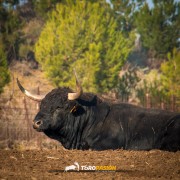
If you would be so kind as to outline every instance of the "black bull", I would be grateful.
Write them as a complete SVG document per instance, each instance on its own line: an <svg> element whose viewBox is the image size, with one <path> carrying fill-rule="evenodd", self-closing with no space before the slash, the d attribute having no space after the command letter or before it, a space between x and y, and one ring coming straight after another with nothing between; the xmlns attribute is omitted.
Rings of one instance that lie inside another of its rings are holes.
<svg viewBox="0 0 180 180"><path fill-rule="evenodd" d="M89 149L96 150L117 149L122 148L128 150L145 150L158 149L172 151L176 151L180 149L180 114L161 110L147 109L124 103L113 104L109 103L90 93L84 93L78 98L74 100L68 100L68 93L73 92L68 88L58 88L53 90L42 99L39 111L35 118L33 127L38 131L43 132L49 137L58 140L66 149L80 149L84 150Z"/></svg>

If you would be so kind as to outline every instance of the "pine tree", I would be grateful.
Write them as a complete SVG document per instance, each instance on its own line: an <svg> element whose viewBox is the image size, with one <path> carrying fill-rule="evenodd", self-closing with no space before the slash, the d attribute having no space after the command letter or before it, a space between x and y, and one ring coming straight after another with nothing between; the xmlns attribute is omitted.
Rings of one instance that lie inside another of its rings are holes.
<svg viewBox="0 0 180 180"><path fill-rule="evenodd" d="M54 9L57 3L59 3L63 0L37 0L39 1L35 0L32 0L33 6L36 12L36 14L42 18L44 19L42 20L46 20L48 16L48 13L46 13L52 10L50 9Z"/></svg>
<svg viewBox="0 0 180 180"><path fill-rule="evenodd" d="M175 96L179 98L180 98L180 64L180 51L179 51L175 48L174 48L172 53L168 53L168 60L161 64L162 77L162 81L164 86L164 89L166 89L167 95L171 96Z"/></svg>
<svg viewBox="0 0 180 180"><path fill-rule="evenodd" d="M53 81L56 86L72 86L74 82L72 71L74 67L78 73L80 79L85 90L92 91L104 92L116 87L118 79L118 74L121 67L126 60L132 48L133 40L133 35L126 39L118 29L117 20L113 17L112 8L104 2L94 2L77 0L76 2L68 1L65 3L58 4L56 8L51 14L45 26L35 47L35 52L36 58L49 78Z"/></svg>
<svg viewBox="0 0 180 180"><path fill-rule="evenodd" d="M7 1L3 0L5 1L0 1L0 40L2 44L3 42L5 52L8 58L7 59L8 61L14 58L15 59L17 58L18 52L18 44L20 32L19 31L21 25L17 10L13 8L15 7L14 6L18 4L19 1L17 0Z"/></svg>
<svg viewBox="0 0 180 180"><path fill-rule="evenodd" d="M135 29L134 23L135 19L134 20L134 15L138 9L142 7L144 3L145 0L139 0L135 1L129 0L111 0L111 1L115 15L115 16L117 19L119 25L118 25L121 30L122 30L124 34L128 35L129 32Z"/></svg>
<svg viewBox="0 0 180 180"><path fill-rule="evenodd" d="M179 32L180 26L180 2L176 2L173 0L163 1L165 0L154 0L154 5L153 9L149 8L148 4L146 2L144 5L139 11L136 15L136 19L135 23L138 31L141 34L141 38L143 46L149 50L154 54L157 56L166 57L166 54L171 51L174 47L178 47L178 41L180 30Z"/></svg>
<svg viewBox="0 0 180 180"><path fill-rule="evenodd" d="M3 91L3 87L10 81L10 77L7 65L7 62L6 55L2 46L1 41L0 43L0 93L4 92Z"/></svg>

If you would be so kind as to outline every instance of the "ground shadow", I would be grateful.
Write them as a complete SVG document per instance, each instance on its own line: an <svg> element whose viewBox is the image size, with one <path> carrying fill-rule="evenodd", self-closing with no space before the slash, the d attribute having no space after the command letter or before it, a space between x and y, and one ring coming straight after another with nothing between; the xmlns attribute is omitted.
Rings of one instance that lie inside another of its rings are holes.
<svg viewBox="0 0 180 180"><path fill-rule="evenodd" d="M66 172L65 170L54 169L47 171L50 173L65 173L63 172L68 173L68 172L79 173L87 173L88 172L93 173L100 172L101 173L108 172L112 173L110 172L117 173L138 173L138 170L122 170L124 169L114 171L110 171L104 170L105 171L100 170L102 171L94 170L78 170L80 171L74 170L70 170Z"/></svg>

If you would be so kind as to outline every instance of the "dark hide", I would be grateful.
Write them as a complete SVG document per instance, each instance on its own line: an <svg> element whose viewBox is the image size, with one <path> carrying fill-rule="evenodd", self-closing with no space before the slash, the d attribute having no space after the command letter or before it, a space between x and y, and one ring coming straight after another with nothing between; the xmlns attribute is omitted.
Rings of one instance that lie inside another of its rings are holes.
<svg viewBox="0 0 180 180"><path fill-rule="evenodd" d="M97 150L116 149L120 148L134 150L142 150L159 149L171 151L176 151L180 149L180 114L159 110L153 110L141 108L133 105L120 103L118 104L111 104L104 101L92 94L88 93L81 96L81 98L75 101L71 101L67 100L67 94L72 91L67 88L58 88L51 92L42 100L39 113L36 116L34 121L38 121L40 120L43 122L37 130L42 131L48 136L61 142L64 147L68 149L90 149Z"/></svg>

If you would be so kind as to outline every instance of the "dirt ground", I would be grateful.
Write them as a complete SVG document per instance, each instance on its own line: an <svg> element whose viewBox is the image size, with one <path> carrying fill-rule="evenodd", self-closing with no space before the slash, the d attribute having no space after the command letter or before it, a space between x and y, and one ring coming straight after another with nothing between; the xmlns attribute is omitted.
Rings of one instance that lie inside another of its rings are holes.
<svg viewBox="0 0 180 180"><path fill-rule="evenodd" d="M131 151L119 150L111 151L113 150L103 151L88 151L66 150L62 148L56 150L25 150L21 151L15 150L0 150L0 179L16 179L21 180L30 179L34 180L49 179L57 180L56 179L68 179L72 180L81 179L97 179L95 180L103 179L101 180L109 179L113 180L120 179L172 179L180 179L180 151L175 153L156 150L148 151ZM86 171L81 169L81 166L116 166L116 171ZM74 162L78 162L81 171L76 171L78 170L64 172L66 166L74 165Z"/></svg>

